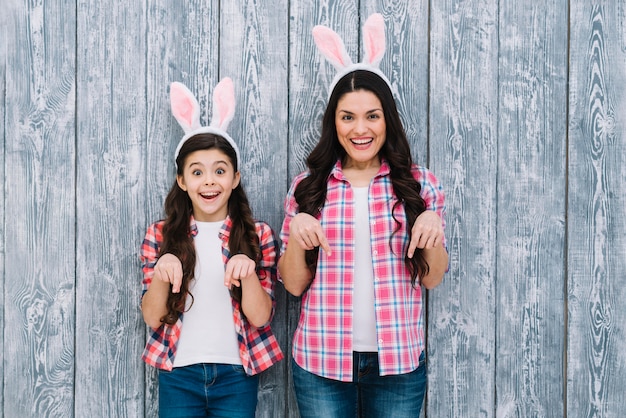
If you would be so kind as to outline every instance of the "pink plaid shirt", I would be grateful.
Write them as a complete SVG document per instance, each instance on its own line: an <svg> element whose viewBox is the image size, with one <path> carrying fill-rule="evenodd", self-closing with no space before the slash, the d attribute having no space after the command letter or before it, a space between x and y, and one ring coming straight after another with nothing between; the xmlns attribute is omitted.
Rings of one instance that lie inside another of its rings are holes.
<svg viewBox="0 0 626 418"><path fill-rule="evenodd" d="M304 369L319 376L342 381L353 381L353 348L352 331L353 323L354 225L353 190L343 175L341 163L337 162L329 177L326 201L319 218L332 250L331 257L320 251L315 277L309 288L302 296L300 318L293 340L293 359ZM411 372L419 366L419 357L424 349L424 331L421 287L413 288L410 281L410 274L403 260L408 248L409 238L406 233L404 206L397 207L395 217L402 222L399 231L393 235L397 227L390 211L397 200L393 192L389 165L383 160L380 170L369 186L369 217L374 278L376 322L380 375L393 375ZM444 193L436 177L428 169L414 165L412 169L413 176L421 184L421 195L428 209L436 211L443 221L445 212ZM288 244L290 220L299 212L294 196L295 187L309 174L305 171L293 180L285 202L286 216L281 230L282 252Z"/></svg>
<svg viewBox="0 0 626 418"><path fill-rule="evenodd" d="M243 367L248 375L254 375L266 369L283 358L283 354L274 335L271 330L269 323L259 329L251 325L242 317L240 304L233 299L233 314L236 331L238 335L239 352ZM162 324L158 329L152 329L144 351L142 357L146 363L160 369L171 371L183 322L183 314L174 325ZM272 230L266 223L256 221L256 230L260 240L260 247L262 254L262 258L256 270L263 288L269 294L273 301L273 309L275 305L273 291L274 283L276 279L276 258L277 244ZM141 248L140 255L144 277L142 284L144 295L150 285L163 240L163 229L164 221L159 221L151 225L148 229ZM229 259L228 240L232 223L231 219L227 217L220 231L220 237L223 243L222 248L224 266ZM192 237L197 234L197 227L192 216L190 223Z"/></svg>

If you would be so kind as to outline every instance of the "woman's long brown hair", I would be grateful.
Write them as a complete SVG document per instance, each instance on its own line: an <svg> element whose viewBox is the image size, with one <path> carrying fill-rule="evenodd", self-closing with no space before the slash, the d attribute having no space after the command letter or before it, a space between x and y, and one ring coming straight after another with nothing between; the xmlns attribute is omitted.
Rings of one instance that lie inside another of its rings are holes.
<svg viewBox="0 0 626 418"><path fill-rule="evenodd" d="M399 205L403 205L406 213L406 233L411 235L411 230L417 216L426 210L425 203L420 194L421 186L413 177L411 169L413 163L410 148L391 90L384 80L370 71L358 70L346 75L337 83L331 95L323 117L321 138L318 143L309 155L306 161L310 174L299 183L295 191L294 196L300 211L318 217L325 202L329 176L336 162L345 158L347 154L338 140L335 122L335 114L338 102L346 93L363 90L371 92L377 96L381 103L386 124L386 140L379 153L379 157L386 159L390 167L390 177L395 195L398 199L393 208L392 214ZM405 253L404 261L411 275L411 284L416 287L417 278L427 274L430 269L422 250L416 249L413 258L408 258ZM319 248L307 251L305 257L310 271L314 276L318 256ZM394 234L399 231L401 223L393 214L397 227Z"/></svg>

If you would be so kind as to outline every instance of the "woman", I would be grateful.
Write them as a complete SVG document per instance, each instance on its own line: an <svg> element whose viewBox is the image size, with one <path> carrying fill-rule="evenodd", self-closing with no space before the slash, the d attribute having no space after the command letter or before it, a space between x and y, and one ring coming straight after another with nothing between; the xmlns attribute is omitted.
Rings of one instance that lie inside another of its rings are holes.
<svg viewBox="0 0 626 418"><path fill-rule="evenodd" d="M431 290L441 282L448 265L448 255L445 247L444 194L435 176L428 170L413 164L408 143L388 82L377 68L359 65L356 70L349 71L334 84L323 119L321 138L307 159L308 170L294 178L285 202L286 215L281 232L282 254L278 264L280 278L289 292L302 298L300 319L294 336L292 369L297 400L302 417L394 416L419 416L426 388L424 329L421 286Z"/></svg>

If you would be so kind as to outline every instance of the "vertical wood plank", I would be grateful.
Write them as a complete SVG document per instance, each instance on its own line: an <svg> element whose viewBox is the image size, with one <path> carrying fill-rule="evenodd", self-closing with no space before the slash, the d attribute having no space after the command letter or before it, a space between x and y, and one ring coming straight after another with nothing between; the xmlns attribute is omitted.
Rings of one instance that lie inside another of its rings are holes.
<svg viewBox="0 0 626 418"><path fill-rule="evenodd" d="M138 237L144 232L145 184L143 155L146 135L146 68L145 39L146 27L144 3L107 1L97 2L77 1L77 183L76 222L77 228L76 251L77 298L76 311L76 369L75 412L77 417L133 417L143 415L143 381L140 355L143 345L143 325L138 307L140 291L137 253Z"/></svg>
<svg viewBox="0 0 626 418"><path fill-rule="evenodd" d="M626 327L625 289L626 281L626 198L624 194L624 183L626 179L626 63L626 5L622 2L599 1L591 2L572 0L571 5L570 29L569 156L568 230L567 239L568 279L567 404L567 416L590 417L622 416L626 410L624 391L626 384Z"/></svg>
<svg viewBox="0 0 626 418"><path fill-rule="evenodd" d="M499 69L499 126L497 198L497 222L496 351L496 415L500 417L521 417L550 416L559 417L563 415L564 283L565 197L567 49L567 0L551 2L500 2L499 19L500 64Z"/></svg>
<svg viewBox="0 0 626 418"><path fill-rule="evenodd" d="M6 83L7 61L7 45L13 42L15 32L9 17L14 15L15 12L13 4L10 4L0 16L0 39L4 40L0 42L0 194L2 198L0 202L0 245L0 289L2 289L2 296L0 299L0 329L5 330L5 305L4 301L5 287L5 258L6 238L5 229L7 222L5 207L5 199L6 193L5 180L5 159L6 137L5 121L6 119ZM0 382L5 382L5 378L4 361L0 362ZM0 390L0 411L4 411L4 390ZM0 347L2 347L2 353L4 359L4 331L0 335Z"/></svg>
<svg viewBox="0 0 626 418"><path fill-rule="evenodd" d="M135 238L136 254L148 224L164 217L163 208L165 198L175 179L174 151L184 133L172 115L169 100L169 83L176 81L183 82L196 96L200 104L202 123L206 125L210 120L213 89L219 80L218 68L219 60L219 0L203 1L173 2L169 0L159 0L148 3L147 16L148 27L147 42L147 121L144 157L146 161L145 188L147 210L143 213L146 217L140 219L140 232ZM145 417L158 417L158 389L156 369L146 365ZM141 273L137 264L138 278L134 284L138 290L141 286ZM147 336L142 334L142 350ZM136 302L139 306L140 298Z"/></svg>
<svg viewBox="0 0 626 418"><path fill-rule="evenodd" d="M264 0L240 0L221 3L220 20L220 76L231 76L235 84L237 103L236 115L228 130L239 146L242 156L241 174L243 186L249 198L255 218L268 222L278 235L282 221L282 204L287 188L288 110L287 103L288 81L288 5L286 1ZM282 361L263 373L260 379L256 417L281 417L290 416L286 407L287 379L287 361ZM276 285L277 310L272 326L281 347L287 355L286 311L285 306L286 296L282 285Z"/></svg>
<svg viewBox="0 0 626 418"><path fill-rule="evenodd" d="M13 2L9 10L10 32L2 41L11 45L6 58L5 117L4 200L3 216L5 220L4 309L4 338L3 352L4 364L4 417L39 417L73 416L74 366L74 243L75 231L74 188L75 28L74 6L70 1L49 1Z"/></svg>
<svg viewBox="0 0 626 418"><path fill-rule="evenodd" d="M426 415L436 417L494 417L495 391L494 371L496 362L495 350L496 272L495 221L497 213L496 200L498 100L498 1L455 1L431 2L430 91L430 132L429 139L430 167L439 178L446 192L446 236L450 259L449 270L440 286L429 293L428 330L429 386L426 405Z"/></svg>

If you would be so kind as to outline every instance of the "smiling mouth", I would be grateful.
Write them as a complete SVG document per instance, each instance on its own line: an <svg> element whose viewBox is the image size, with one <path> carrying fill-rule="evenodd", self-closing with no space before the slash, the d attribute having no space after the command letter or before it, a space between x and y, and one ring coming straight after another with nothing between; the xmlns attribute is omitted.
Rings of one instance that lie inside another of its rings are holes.
<svg viewBox="0 0 626 418"><path fill-rule="evenodd" d="M369 143L373 142L373 138L369 137L371 138L364 138L354 139L350 139L350 142L354 144L354 145L361 146L371 144Z"/></svg>
<svg viewBox="0 0 626 418"><path fill-rule="evenodd" d="M213 192L209 193L201 193L200 196L204 199L210 200L213 199L219 195L219 192Z"/></svg>

